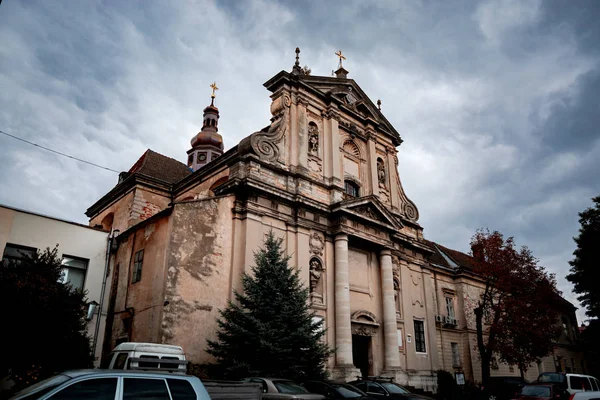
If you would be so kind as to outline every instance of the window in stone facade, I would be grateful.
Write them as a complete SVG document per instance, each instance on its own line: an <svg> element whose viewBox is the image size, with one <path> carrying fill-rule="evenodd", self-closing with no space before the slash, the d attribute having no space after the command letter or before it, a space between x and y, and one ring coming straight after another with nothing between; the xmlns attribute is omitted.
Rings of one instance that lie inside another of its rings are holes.
<svg viewBox="0 0 600 400"><path fill-rule="evenodd" d="M414 320L415 343L415 348L416 352L422 353L426 353L425 330L424 325L424 321L420 320Z"/></svg>
<svg viewBox="0 0 600 400"><path fill-rule="evenodd" d="M459 343L451 343L452 359L453 367L459 367L461 366L459 349L458 344Z"/></svg>
<svg viewBox="0 0 600 400"><path fill-rule="evenodd" d="M454 303L454 298L450 296L445 296L446 309L448 318L452 318L453 319L455 318Z"/></svg>
<svg viewBox="0 0 600 400"><path fill-rule="evenodd" d="M345 180L344 183L345 194L352 197L358 197L359 195L359 189L358 185L354 182L349 180Z"/></svg>
<svg viewBox="0 0 600 400"><path fill-rule="evenodd" d="M141 278L142 270L143 258L144 250L142 249L135 253L133 271L132 279L132 283L140 282Z"/></svg>

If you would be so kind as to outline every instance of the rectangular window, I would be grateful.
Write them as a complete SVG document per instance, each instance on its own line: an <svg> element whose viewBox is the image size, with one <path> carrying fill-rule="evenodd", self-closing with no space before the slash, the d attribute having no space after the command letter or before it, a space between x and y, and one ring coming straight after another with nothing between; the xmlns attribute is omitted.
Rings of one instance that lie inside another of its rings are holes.
<svg viewBox="0 0 600 400"><path fill-rule="evenodd" d="M2 259L4 262L13 261L17 261L26 258L32 257L37 250L36 248L7 243L4 250Z"/></svg>
<svg viewBox="0 0 600 400"><path fill-rule="evenodd" d="M170 400L170 398L166 384L165 379L125 378L123 381L123 400L149 399L158 400Z"/></svg>
<svg viewBox="0 0 600 400"><path fill-rule="evenodd" d="M62 271L63 275L59 281L62 283L71 285L72 288L78 290L83 290L88 264L88 260L86 259L63 255L62 263L63 267Z"/></svg>
<svg viewBox="0 0 600 400"><path fill-rule="evenodd" d="M459 367L461 366L459 349L458 344L459 343L451 343L452 358L453 366L454 367Z"/></svg>
<svg viewBox="0 0 600 400"><path fill-rule="evenodd" d="M453 319L455 318L454 305L454 298L449 296L446 296L445 298L447 314L448 318L452 318Z"/></svg>
<svg viewBox="0 0 600 400"><path fill-rule="evenodd" d="M420 320L414 320L415 345L416 352L425 353L426 351L425 334L424 321Z"/></svg>
<svg viewBox="0 0 600 400"><path fill-rule="evenodd" d="M139 251L135 253L134 260L133 272L132 279L132 283L140 282L141 278L142 270L143 258L144 250L139 250Z"/></svg>

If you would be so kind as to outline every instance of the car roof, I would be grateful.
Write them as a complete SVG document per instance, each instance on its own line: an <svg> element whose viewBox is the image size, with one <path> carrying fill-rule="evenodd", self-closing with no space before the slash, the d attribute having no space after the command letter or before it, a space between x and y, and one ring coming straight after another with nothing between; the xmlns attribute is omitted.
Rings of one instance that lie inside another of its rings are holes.
<svg viewBox="0 0 600 400"><path fill-rule="evenodd" d="M73 370L60 373L67 376L71 378L76 378L84 376L144 376L176 378L178 377L181 378L183 377L188 378L194 378L194 376L189 375L166 373L162 372L144 371L121 370L109 369L88 369L84 370Z"/></svg>
<svg viewBox="0 0 600 400"><path fill-rule="evenodd" d="M291 379L285 378L276 378L264 377L260 377L252 376L245 379L261 379L273 381L273 382L278 381L295 382Z"/></svg>
<svg viewBox="0 0 600 400"><path fill-rule="evenodd" d="M183 347L174 345L152 343L138 342L125 342L116 346L113 351L131 351L160 353L175 354L183 354Z"/></svg>

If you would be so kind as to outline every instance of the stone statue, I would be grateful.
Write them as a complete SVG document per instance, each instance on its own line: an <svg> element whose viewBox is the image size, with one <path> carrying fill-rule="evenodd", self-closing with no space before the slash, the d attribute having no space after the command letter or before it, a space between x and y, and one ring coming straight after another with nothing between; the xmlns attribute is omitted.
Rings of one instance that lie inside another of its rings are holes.
<svg viewBox="0 0 600 400"><path fill-rule="evenodd" d="M319 139L318 128L314 125L313 124L309 124L308 131L309 136L308 143L309 153L316 155L318 155L319 147Z"/></svg>
<svg viewBox="0 0 600 400"><path fill-rule="evenodd" d="M323 271L322 267L318 259L312 259L310 262L310 292L312 293L316 292L317 286L319 282L321 275Z"/></svg>
<svg viewBox="0 0 600 400"><path fill-rule="evenodd" d="M385 186L386 176L385 166L383 161L379 158L377 161L377 169L378 181L380 186Z"/></svg>

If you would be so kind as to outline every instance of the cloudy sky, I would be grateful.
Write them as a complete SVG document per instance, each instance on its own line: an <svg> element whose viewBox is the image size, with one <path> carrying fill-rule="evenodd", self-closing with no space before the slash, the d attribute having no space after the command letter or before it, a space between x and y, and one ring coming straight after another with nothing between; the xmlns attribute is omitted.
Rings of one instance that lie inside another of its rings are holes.
<svg viewBox="0 0 600 400"><path fill-rule="evenodd" d="M498 230L531 248L543 265L558 275L559 287L570 301L574 299L565 277L578 228L578 212L591 205L591 196L599 195L600 127L600 1L394 1L176 1L3 1L0 7L0 130L116 170L127 170L148 147L185 163L190 140L202 125L202 109L209 103L209 84L215 80L220 88L216 102L221 112L220 128L227 148L269 123L269 93L261 84L281 70L292 70L295 47L301 47L301 63L310 67L315 75L329 76L338 63L334 52L341 48L348 58L344 66L372 100L381 99L383 112L405 140L399 150L400 174L407 193L418 205L426 238L465 252L475 229L485 226ZM117 183L117 174L68 159L0 135L0 203L85 223L84 211Z"/></svg>

